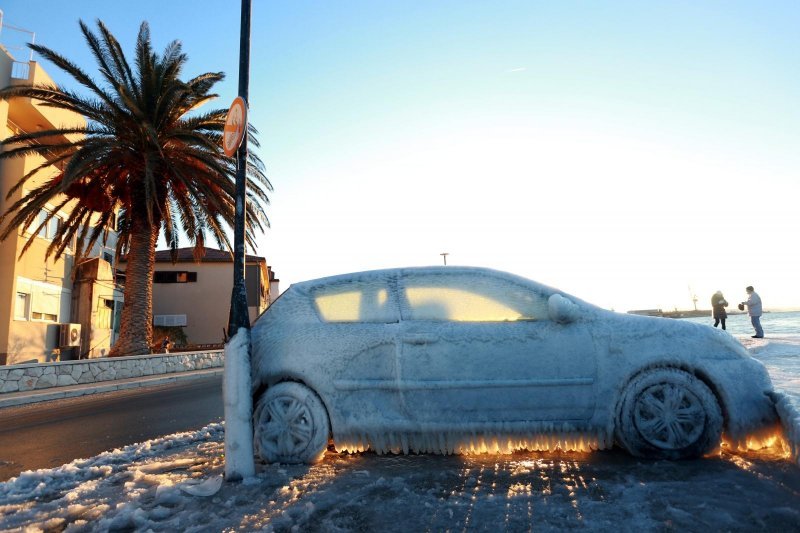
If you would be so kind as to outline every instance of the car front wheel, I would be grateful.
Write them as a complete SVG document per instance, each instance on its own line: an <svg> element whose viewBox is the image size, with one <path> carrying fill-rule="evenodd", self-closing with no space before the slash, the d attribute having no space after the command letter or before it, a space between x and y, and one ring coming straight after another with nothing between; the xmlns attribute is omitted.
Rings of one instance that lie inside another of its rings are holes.
<svg viewBox="0 0 800 533"><path fill-rule="evenodd" d="M329 432L329 424L326 410L318 396L310 389L301 384L292 382L284 382L271 387L258 399L254 411L254 447L256 454L269 463L315 463L321 458L326 450Z"/></svg>
<svg viewBox="0 0 800 533"><path fill-rule="evenodd" d="M719 444L722 432L723 420L720 406L714 394L705 383L687 372L675 369L653 369L644 372L632 380L624 391L617 414L616 433L617 442L634 456L661 459L685 459L699 457L710 451Z"/></svg>

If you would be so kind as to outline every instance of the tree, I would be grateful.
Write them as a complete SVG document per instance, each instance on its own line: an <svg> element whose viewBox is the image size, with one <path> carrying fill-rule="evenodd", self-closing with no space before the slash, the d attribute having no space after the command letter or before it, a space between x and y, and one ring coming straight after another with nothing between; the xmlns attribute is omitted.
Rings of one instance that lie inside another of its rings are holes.
<svg viewBox="0 0 800 533"><path fill-rule="evenodd" d="M194 110L218 96L210 92L213 86L224 78L224 73L205 73L184 82L179 77L188 59L177 40L169 44L160 55L152 50L149 28L145 21L139 28L133 69L115 38L100 20L97 35L81 20L80 29L96 61L102 81L98 83L83 70L55 51L40 45L29 45L33 50L75 79L87 95L48 85L10 87L0 91L0 99L27 97L52 107L72 111L87 117L86 127L59 127L42 131L20 133L4 140L0 159L38 154L46 161L26 175L13 187L8 197L50 164L64 167L58 175L30 191L0 216L0 240L20 228L34 227L32 235L49 222L49 217L38 226L37 214L49 203L70 212L46 252L58 259L75 235L79 241L78 258L89 251L99 239L106 239L110 222L119 211L117 257L126 254L127 264L120 337L109 355L117 356L149 353L152 336L152 282L155 265L155 247L161 231L172 251L177 249L182 228L199 253L209 233L221 248L232 249L224 230L234 224L236 160L223 155L221 141L227 109L219 109L200 114ZM263 208L268 202L267 192L272 190L260 159L250 151L247 167L248 184L246 240L254 248L255 232L269 225ZM249 129L250 142L258 147L254 128ZM20 252L24 254L32 242L33 235Z"/></svg>

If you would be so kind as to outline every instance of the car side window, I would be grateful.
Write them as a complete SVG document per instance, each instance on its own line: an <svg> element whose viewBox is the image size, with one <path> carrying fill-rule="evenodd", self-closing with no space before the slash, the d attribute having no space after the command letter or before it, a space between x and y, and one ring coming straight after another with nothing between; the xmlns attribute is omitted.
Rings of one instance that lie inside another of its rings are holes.
<svg viewBox="0 0 800 533"><path fill-rule="evenodd" d="M544 320L549 319L547 298L530 288L503 279L465 274L414 274L404 276L402 292L404 300L403 318L409 320L432 320L466 322L492 322Z"/></svg>
<svg viewBox="0 0 800 533"><path fill-rule="evenodd" d="M385 280L371 280L367 281L351 281L320 287L312 291L312 299L316 310L321 320L325 322L348 322L391 323L398 322L397 306L391 291Z"/></svg>

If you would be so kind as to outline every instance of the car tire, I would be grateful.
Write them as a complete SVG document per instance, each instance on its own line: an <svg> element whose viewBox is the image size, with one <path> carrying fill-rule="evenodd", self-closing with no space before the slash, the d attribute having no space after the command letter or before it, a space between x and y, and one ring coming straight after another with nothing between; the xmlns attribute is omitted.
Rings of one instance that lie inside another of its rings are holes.
<svg viewBox="0 0 800 533"><path fill-rule="evenodd" d="M616 424L616 441L633 456L657 459L684 459L697 458L714 449L720 442L723 424L723 418L719 402L707 385L693 375L679 369L652 369L641 373L628 384L619 403Z"/></svg>
<svg viewBox="0 0 800 533"><path fill-rule="evenodd" d="M254 452L268 463L313 464L322 458L327 447L329 431L329 423L326 409L314 391L301 384L293 382L284 382L271 387L257 400L253 415L254 429Z"/></svg>

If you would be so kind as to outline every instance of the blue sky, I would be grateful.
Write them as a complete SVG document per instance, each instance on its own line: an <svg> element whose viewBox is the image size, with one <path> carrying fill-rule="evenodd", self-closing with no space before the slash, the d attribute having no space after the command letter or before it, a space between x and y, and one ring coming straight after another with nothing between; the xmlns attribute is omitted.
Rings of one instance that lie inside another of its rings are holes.
<svg viewBox="0 0 800 533"><path fill-rule="evenodd" d="M793 2L428 2L272 2L253 0L250 119L261 132L262 155L275 188L269 212L272 225L257 249L277 271L284 288L294 281L355 270L441 263L440 252L449 252L450 264L473 264L511 271L558 287L603 306L618 309L691 307L690 294L697 293L702 307L713 291L721 288L731 302L744 298L744 286L754 284L768 307L800 306L800 256L797 252L800 98L800 4ZM140 22L147 19L158 48L175 38L181 40L190 58L188 76L207 71L225 71L229 78L219 86L219 107L227 107L237 90L239 2L161 0L132 2L19 0L0 2L6 23L36 31L36 41L60 51L90 71L94 65L79 34L77 19L102 19L130 51ZM52 67L45 66L58 83L69 83ZM7 44L14 36L5 29L0 40Z"/></svg>

